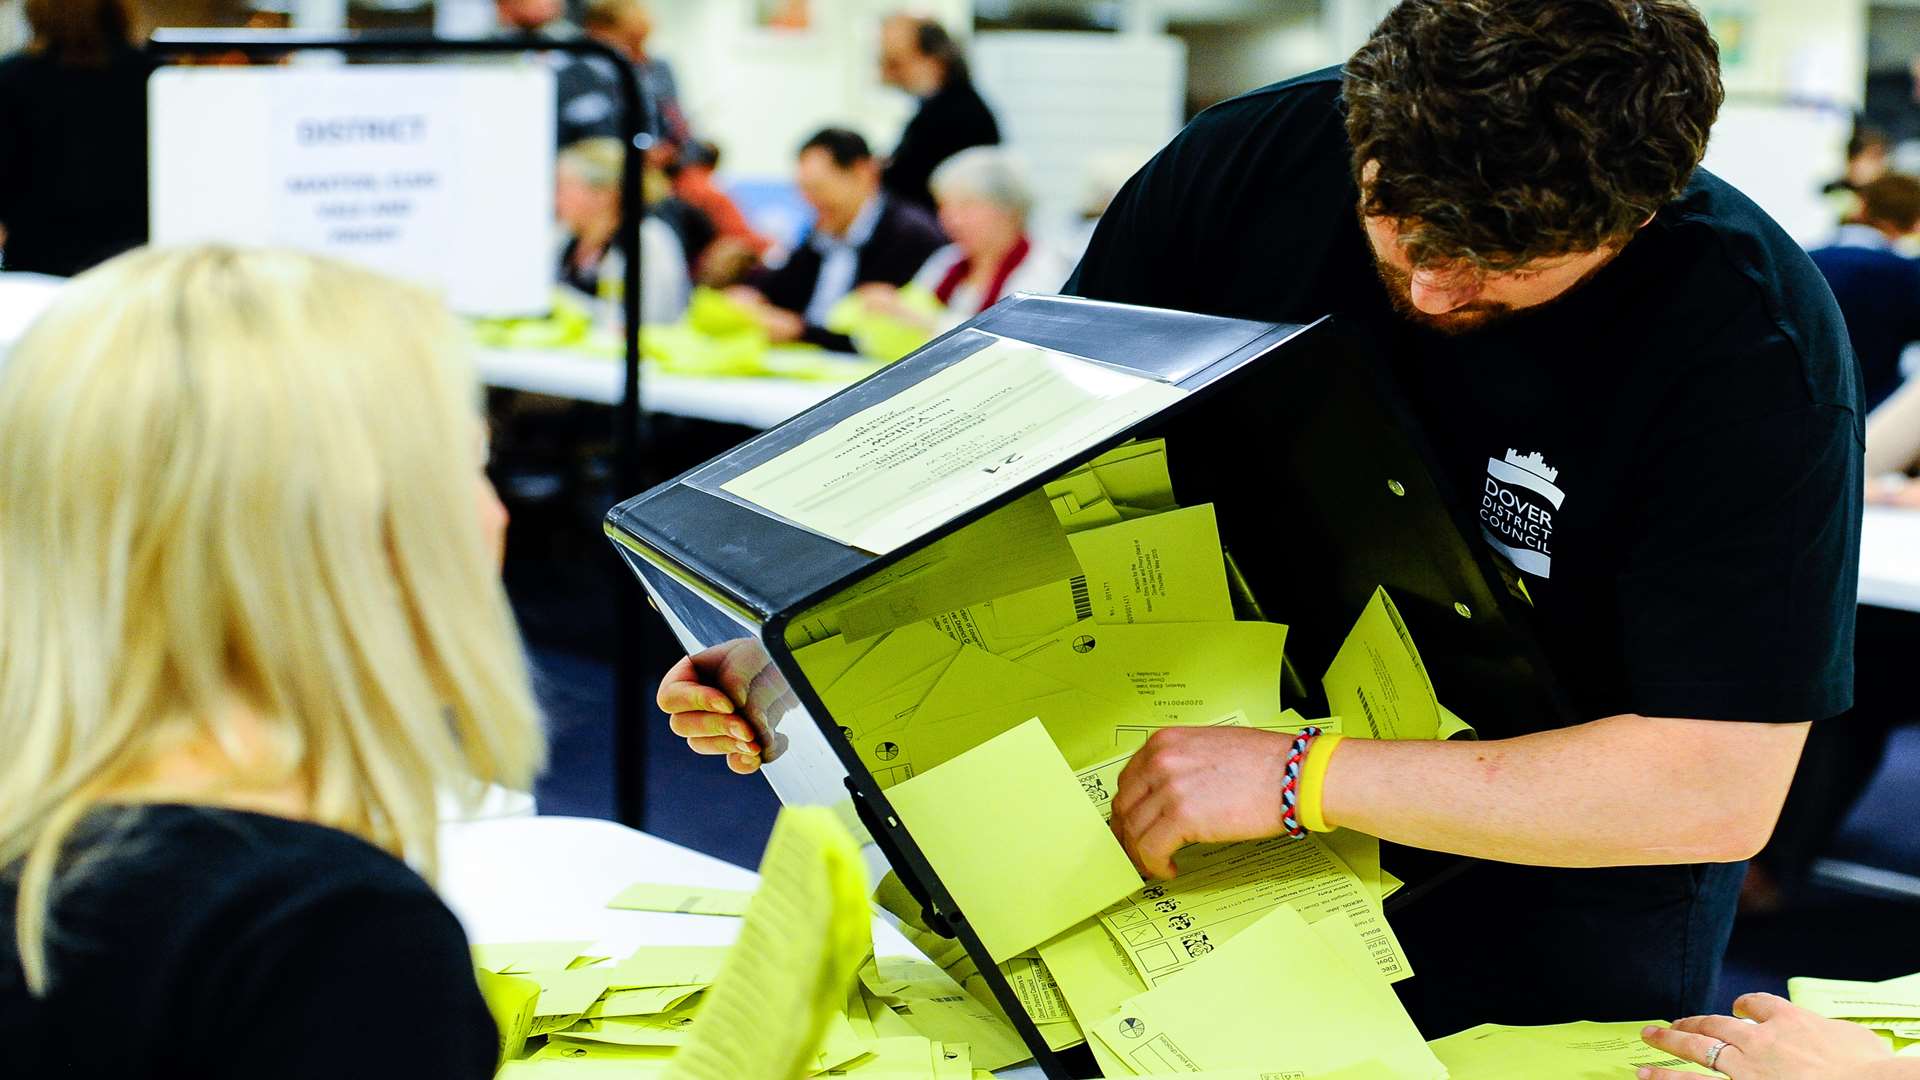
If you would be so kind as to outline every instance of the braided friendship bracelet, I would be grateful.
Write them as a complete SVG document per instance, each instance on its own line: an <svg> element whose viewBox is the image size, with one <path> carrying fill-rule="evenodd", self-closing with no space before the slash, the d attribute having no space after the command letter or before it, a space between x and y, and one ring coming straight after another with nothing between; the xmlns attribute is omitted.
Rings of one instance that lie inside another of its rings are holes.
<svg viewBox="0 0 1920 1080"><path fill-rule="evenodd" d="M1308 830L1301 825L1298 818L1299 781L1303 763L1314 740L1323 733L1321 728L1308 725L1294 739L1284 770L1285 778L1281 791L1283 810L1282 822L1288 836L1294 839L1304 839L1309 835Z"/></svg>

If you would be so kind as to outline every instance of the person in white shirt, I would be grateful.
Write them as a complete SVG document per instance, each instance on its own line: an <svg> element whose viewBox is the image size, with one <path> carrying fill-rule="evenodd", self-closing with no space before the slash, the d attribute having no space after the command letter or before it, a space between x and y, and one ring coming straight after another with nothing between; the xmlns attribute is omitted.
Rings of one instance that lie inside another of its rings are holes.
<svg viewBox="0 0 1920 1080"><path fill-rule="evenodd" d="M953 242L935 252L915 276L913 284L930 292L943 303L943 313L932 318L901 303L898 288L879 284L865 285L858 291L871 310L921 325L935 334L949 331L1007 296L1020 292L1057 293L1073 268L1070 262L1032 236L1027 227L1033 198L1023 165L1013 153L998 147L976 147L956 153L933 172L930 185L937 202L942 229Z"/></svg>

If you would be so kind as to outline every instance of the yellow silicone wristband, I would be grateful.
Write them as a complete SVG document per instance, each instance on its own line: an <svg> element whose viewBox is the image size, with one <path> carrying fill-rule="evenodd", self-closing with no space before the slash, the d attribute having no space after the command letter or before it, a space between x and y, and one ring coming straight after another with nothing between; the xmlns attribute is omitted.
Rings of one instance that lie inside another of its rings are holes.
<svg viewBox="0 0 1920 1080"><path fill-rule="evenodd" d="M1304 759L1298 789L1297 815L1301 826L1314 834L1331 831L1323 816L1322 795L1323 782L1332 756L1344 736L1333 733L1325 733L1315 738Z"/></svg>

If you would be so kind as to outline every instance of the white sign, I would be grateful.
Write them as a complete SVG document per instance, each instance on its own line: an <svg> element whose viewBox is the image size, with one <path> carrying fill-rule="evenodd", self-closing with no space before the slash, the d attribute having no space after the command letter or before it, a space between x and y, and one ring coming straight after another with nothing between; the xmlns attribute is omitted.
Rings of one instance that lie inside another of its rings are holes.
<svg viewBox="0 0 1920 1080"><path fill-rule="evenodd" d="M168 68L150 82L152 237L157 244L215 241L289 247L330 255L441 289L456 310L473 315L534 314L548 309L554 277L553 219L554 91L552 71L529 63L473 67L444 65L359 65L322 68Z"/></svg>

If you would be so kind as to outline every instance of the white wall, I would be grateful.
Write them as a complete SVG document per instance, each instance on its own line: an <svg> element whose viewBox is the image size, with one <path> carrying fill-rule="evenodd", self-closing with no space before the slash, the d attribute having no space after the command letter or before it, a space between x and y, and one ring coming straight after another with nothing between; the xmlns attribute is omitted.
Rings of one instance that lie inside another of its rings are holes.
<svg viewBox="0 0 1920 1080"><path fill-rule="evenodd" d="M1181 28L1180 35L1190 49L1188 96L1191 100L1206 103L1222 100L1261 86L1336 62L1316 14L1308 12L1293 18L1256 26L1220 25Z"/></svg>
<svg viewBox="0 0 1920 1080"><path fill-rule="evenodd" d="M1730 96L1792 97L1856 106L1863 102L1867 47L1867 3L1863 0L1709 0L1700 5L1722 38L1724 80ZM1735 41L1729 30L1738 24L1746 31Z"/></svg>
<svg viewBox="0 0 1920 1080"><path fill-rule="evenodd" d="M964 34L971 25L972 0L951 0L905 5L898 0L833 0L813 3L815 28L796 35L755 30L750 0L654 0L658 28L652 50L671 61L680 80L683 102L701 132L723 146L729 173L762 177L788 177L799 143L821 127L837 124L862 132L882 154L890 150L916 104L906 94L882 86L877 73L878 27L884 15L908 6L940 19L949 29Z"/></svg>
<svg viewBox="0 0 1920 1080"><path fill-rule="evenodd" d="M1867 46L1866 3L1862 0L1724 0L1703 5L1722 47L1723 78L1729 97L1709 146L1705 166L1746 193L1801 243L1821 243L1830 236L1835 220L1835 207L1820 195L1819 188L1842 172L1852 112L1864 103Z"/></svg>
<svg viewBox="0 0 1920 1080"><path fill-rule="evenodd" d="M25 20L23 7L19 0L0 0L0 55L11 53L25 46L30 36Z"/></svg>
<svg viewBox="0 0 1920 1080"><path fill-rule="evenodd" d="M1156 33L1031 32L983 32L974 48L975 74L982 94L997 111L1005 143L1027 163L1036 201L1036 228L1044 234L1061 229L1086 201L1091 184L1102 181L1115 188L1179 130L1185 97L1186 51L1180 39Z"/></svg>

